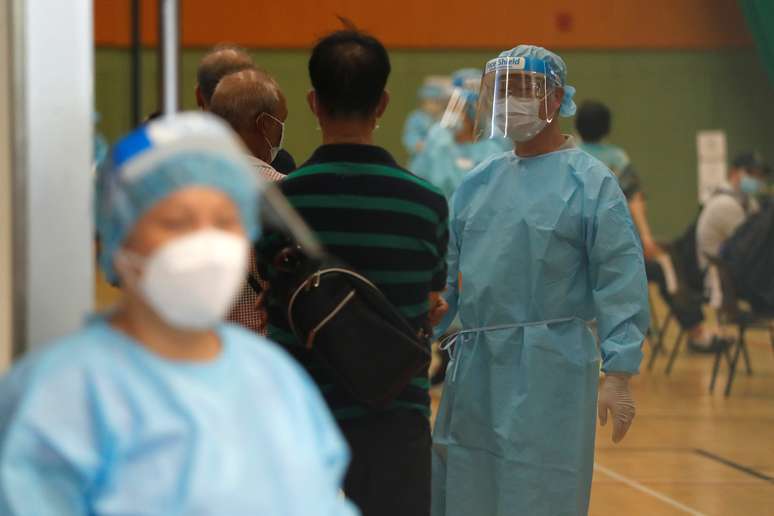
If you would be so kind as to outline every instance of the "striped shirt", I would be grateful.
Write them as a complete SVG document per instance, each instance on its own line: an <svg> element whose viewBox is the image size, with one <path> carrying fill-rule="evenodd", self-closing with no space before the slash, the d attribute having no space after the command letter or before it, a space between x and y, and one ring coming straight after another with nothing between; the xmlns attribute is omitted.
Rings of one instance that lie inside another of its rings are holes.
<svg viewBox="0 0 774 516"><path fill-rule="evenodd" d="M311 227L329 252L374 282L417 330L428 327L429 293L444 290L446 277L446 251L448 240L448 211L446 199L437 188L400 167L385 149L367 145L336 144L319 147L309 160L281 183L281 189L290 203ZM283 308L273 298L268 290L269 337L287 348L305 367L318 384L334 414L340 420L364 415L368 411L333 383L331 376L321 365L314 354L302 348L289 330ZM404 407L418 409L429 415L428 379L426 370L420 373L394 402L392 408ZM268 263L284 243L280 235L268 233L257 246L260 263Z"/></svg>

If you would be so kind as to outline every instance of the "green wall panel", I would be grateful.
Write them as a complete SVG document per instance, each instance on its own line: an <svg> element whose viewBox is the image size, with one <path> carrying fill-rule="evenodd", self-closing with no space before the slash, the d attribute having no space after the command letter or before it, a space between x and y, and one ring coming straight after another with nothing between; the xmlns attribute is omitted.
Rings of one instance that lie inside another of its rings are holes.
<svg viewBox="0 0 774 516"><path fill-rule="evenodd" d="M610 52L572 51L563 53L569 68L569 82L577 88L578 101L589 98L603 100L611 107L614 117L611 141L625 148L642 175L649 202L649 216L657 237L666 239L678 234L696 213L696 132L703 129L723 129L727 131L730 155L748 148L759 149L769 160L774 160L774 91L753 49L719 51L620 51ZM399 141L405 116L415 105L415 93L425 75L448 73L458 68L481 65L497 51L391 51L393 71L388 86L392 100L376 134L377 143L387 148L401 161L407 159ZM306 69L308 53L300 51L257 51L252 53L257 63L275 75L288 99L290 113L287 125L286 147L301 163L321 141L317 125L306 104L305 96L310 86ZM101 129L111 141L129 129L129 55L126 50L99 48L96 54L96 108L102 115ZM182 55L182 101L185 108L194 109L195 70L203 51L187 50ZM147 50L143 57L143 81L144 113L156 110L155 54ZM566 120L565 130L572 131L571 120Z"/></svg>

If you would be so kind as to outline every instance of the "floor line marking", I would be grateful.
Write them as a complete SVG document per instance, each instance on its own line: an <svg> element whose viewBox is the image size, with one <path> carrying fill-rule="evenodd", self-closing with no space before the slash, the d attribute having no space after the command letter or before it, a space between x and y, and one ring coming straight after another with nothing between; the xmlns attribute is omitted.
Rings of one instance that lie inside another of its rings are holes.
<svg viewBox="0 0 774 516"><path fill-rule="evenodd" d="M727 466L753 477L770 483L774 483L774 478L752 468L747 466L742 465L731 460L720 456L702 449L694 449L695 453L699 455Z"/></svg>
<svg viewBox="0 0 774 516"><path fill-rule="evenodd" d="M674 508L695 516L707 516L707 515L685 505L634 480L626 477L595 462L594 469L606 475L627 485L632 488L658 499Z"/></svg>

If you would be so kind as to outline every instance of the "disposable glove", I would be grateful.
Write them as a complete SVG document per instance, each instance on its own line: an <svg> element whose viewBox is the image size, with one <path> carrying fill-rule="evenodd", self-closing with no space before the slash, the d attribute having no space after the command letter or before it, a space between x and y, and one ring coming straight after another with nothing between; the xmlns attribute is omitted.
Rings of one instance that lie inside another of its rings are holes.
<svg viewBox="0 0 774 516"><path fill-rule="evenodd" d="M612 414L613 426L612 442L617 443L623 439L630 427L635 415L635 405L629 385L630 376L622 374L607 374L600 389L598 399L598 415L601 426L605 426L608 418L608 411Z"/></svg>

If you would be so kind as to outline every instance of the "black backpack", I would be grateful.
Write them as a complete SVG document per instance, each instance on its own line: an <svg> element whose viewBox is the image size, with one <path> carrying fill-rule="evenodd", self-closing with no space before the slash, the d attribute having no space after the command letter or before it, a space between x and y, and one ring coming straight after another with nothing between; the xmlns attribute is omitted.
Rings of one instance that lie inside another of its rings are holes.
<svg viewBox="0 0 774 516"><path fill-rule="evenodd" d="M270 283L273 297L285 310L290 327L300 344L313 351L333 376L335 382L351 394L357 401L375 408L384 407L398 396L417 373L426 367L430 360L429 328L415 329L372 282L336 258L325 254L320 258L310 258L297 245L284 248L275 255Z"/></svg>
<svg viewBox="0 0 774 516"><path fill-rule="evenodd" d="M751 217L737 229L724 245L721 251L721 256L728 266L736 288L738 297L749 302L754 311L765 314L774 314L774 202L764 209Z"/></svg>

